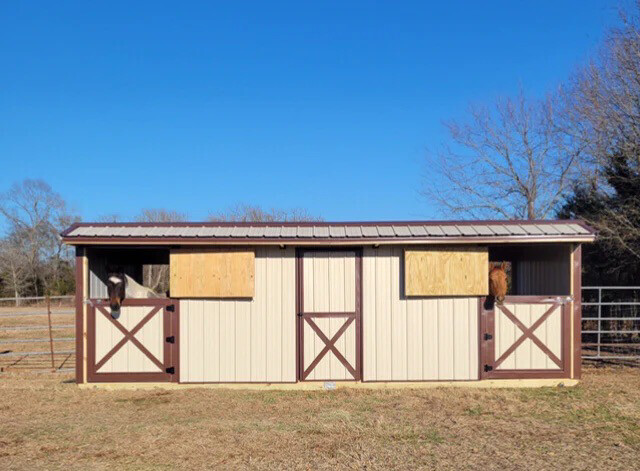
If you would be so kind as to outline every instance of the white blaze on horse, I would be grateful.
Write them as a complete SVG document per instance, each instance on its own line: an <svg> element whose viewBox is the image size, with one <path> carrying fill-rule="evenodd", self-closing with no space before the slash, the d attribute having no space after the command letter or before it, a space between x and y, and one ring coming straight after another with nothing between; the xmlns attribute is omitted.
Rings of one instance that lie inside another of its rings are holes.
<svg viewBox="0 0 640 471"><path fill-rule="evenodd" d="M127 298L134 299L157 298L165 298L166 296L157 293L151 289L136 282L133 278L128 275L120 273L110 273L106 282L111 311L114 318L118 317L122 302Z"/></svg>

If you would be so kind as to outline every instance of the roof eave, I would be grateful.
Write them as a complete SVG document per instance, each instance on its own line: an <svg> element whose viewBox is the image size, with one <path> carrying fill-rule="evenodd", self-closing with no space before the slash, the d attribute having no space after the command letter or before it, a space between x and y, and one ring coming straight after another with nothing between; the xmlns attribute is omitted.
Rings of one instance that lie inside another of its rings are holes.
<svg viewBox="0 0 640 471"><path fill-rule="evenodd" d="M351 246L364 245L404 245L427 244L431 245L452 244L468 245L506 243L589 243L595 241L595 234L575 234L573 235L541 236L525 236L453 237L416 237L404 238L400 237L386 238L367 238L361 237L347 238L320 238L308 237L285 238L247 237L242 238L236 237L96 237L89 236L79 237L63 237L63 242L68 245L275 245L308 246L331 245L347 245Z"/></svg>

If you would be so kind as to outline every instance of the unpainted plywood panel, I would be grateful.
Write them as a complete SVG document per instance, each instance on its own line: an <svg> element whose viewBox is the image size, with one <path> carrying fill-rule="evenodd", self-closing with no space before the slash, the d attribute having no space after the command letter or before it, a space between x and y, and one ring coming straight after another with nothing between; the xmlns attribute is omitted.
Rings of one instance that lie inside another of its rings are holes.
<svg viewBox="0 0 640 471"><path fill-rule="evenodd" d="M402 247L381 247L377 249L365 248L363 255L363 376L366 381L478 380L478 297L447 298L443 297L408 298L401 291L403 272L400 268L403 257Z"/></svg>
<svg viewBox="0 0 640 471"><path fill-rule="evenodd" d="M489 260L487 247L449 247L435 248L409 249L405 250L405 296L479 296L488 294L488 278Z"/></svg>
<svg viewBox="0 0 640 471"><path fill-rule="evenodd" d="M175 298L250 298L254 297L255 261L255 253L251 250L236 251L213 249L173 249L170 254L170 288L171 296Z"/></svg>

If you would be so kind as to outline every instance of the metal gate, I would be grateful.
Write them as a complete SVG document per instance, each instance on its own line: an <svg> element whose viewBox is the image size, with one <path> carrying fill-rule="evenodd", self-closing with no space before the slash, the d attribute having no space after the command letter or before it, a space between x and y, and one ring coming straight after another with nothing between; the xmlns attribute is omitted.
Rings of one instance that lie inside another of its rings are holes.
<svg viewBox="0 0 640 471"><path fill-rule="evenodd" d="M362 256L361 250L347 249L343 250L299 249L297 253L297 311L299 319L298 326L298 379L324 381L361 380L361 284Z"/></svg>
<svg viewBox="0 0 640 471"><path fill-rule="evenodd" d="M480 372L481 378L565 378L569 376L570 355L569 348L570 298L553 298L546 296L507 296L502 304L494 303L488 299L481 299L481 359Z"/></svg>
<svg viewBox="0 0 640 471"><path fill-rule="evenodd" d="M87 378L89 382L169 382L178 380L178 314L179 304L170 299L124 299L118 319L113 318L107 300L89 300L87 330Z"/></svg>

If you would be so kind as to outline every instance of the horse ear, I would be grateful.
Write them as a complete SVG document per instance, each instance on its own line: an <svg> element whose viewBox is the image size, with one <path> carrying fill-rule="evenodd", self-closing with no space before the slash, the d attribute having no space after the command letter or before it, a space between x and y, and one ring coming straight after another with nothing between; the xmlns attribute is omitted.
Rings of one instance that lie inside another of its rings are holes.
<svg viewBox="0 0 640 471"><path fill-rule="evenodd" d="M501 270L505 271L506 269L506 262L504 261L502 261L500 266Z"/></svg>

